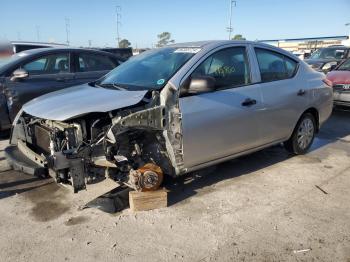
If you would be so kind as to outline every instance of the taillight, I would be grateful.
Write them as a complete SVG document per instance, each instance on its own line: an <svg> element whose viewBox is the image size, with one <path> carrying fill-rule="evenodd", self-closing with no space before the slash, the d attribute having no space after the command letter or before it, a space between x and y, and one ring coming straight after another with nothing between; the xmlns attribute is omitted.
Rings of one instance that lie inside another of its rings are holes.
<svg viewBox="0 0 350 262"><path fill-rule="evenodd" d="M325 78L326 79L321 80L329 87L332 88L333 86L332 80L331 82L330 80Z"/></svg>

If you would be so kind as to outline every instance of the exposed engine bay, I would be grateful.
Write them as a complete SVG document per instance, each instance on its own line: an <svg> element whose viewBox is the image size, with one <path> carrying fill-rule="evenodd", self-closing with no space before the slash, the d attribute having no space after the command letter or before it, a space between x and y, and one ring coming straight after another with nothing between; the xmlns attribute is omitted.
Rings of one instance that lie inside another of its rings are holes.
<svg viewBox="0 0 350 262"><path fill-rule="evenodd" d="M11 144L15 145L31 160L47 170L47 174L54 178L57 182L72 185L74 192L85 189L87 184L97 182L107 177L138 191L146 191L159 189L165 175L176 176L185 172L183 165L181 125L181 115L179 111L176 97L177 91L169 85L166 90L162 91L163 96L157 91L150 91L141 102L134 106L104 113L100 112L91 113L64 121L59 121L39 118L23 112L19 114L13 129L11 140Z"/></svg>

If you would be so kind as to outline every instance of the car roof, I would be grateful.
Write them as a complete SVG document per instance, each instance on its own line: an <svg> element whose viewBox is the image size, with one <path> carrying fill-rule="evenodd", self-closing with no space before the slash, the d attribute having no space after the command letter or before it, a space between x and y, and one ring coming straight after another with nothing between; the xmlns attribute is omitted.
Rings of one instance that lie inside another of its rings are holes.
<svg viewBox="0 0 350 262"><path fill-rule="evenodd" d="M232 44L241 44L243 45L252 44L256 46L264 47L272 49L274 49L277 51L285 53L290 53L285 50L272 45L255 41L241 40L210 40L206 41L188 42L182 43L178 43L165 46L166 47L174 47L183 48L187 47L202 48L208 48L206 47L212 48L219 47L223 45Z"/></svg>
<svg viewBox="0 0 350 262"><path fill-rule="evenodd" d="M239 44L258 43L256 42L244 40L205 40L207 41L202 41L188 42L172 44L173 45L168 45L168 47L193 47L202 48L209 45L213 46L217 45L218 46L232 43L235 44Z"/></svg>
<svg viewBox="0 0 350 262"><path fill-rule="evenodd" d="M82 48L61 47L49 47L47 48L39 48L26 50L19 53L17 54L21 54L23 56L31 55L36 54L44 53L48 52L63 51L76 51L85 52L83 51L90 52L94 52L104 54L113 55L112 53L94 49Z"/></svg>
<svg viewBox="0 0 350 262"><path fill-rule="evenodd" d="M241 40L210 40L206 41L188 42L182 43L178 43L165 46L165 47L186 48L194 47L192 48L213 49L222 46L230 44L238 44L246 45L251 44L257 47L265 48L278 52L287 56L295 60L299 60L296 56L289 52L285 50L272 45L255 41Z"/></svg>

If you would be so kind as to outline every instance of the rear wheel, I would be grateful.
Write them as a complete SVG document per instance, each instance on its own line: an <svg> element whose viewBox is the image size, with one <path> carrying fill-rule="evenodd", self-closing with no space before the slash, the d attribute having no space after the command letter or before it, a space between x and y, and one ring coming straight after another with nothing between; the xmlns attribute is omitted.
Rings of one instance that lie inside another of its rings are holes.
<svg viewBox="0 0 350 262"><path fill-rule="evenodd" d="M285 142L284 143L285 148L290 152L294 154L305 154L308 150L312 144L315 135L316 129L316 121L314 117L311 113L306 113L301 117L296 126L290 139Z"/></svg>

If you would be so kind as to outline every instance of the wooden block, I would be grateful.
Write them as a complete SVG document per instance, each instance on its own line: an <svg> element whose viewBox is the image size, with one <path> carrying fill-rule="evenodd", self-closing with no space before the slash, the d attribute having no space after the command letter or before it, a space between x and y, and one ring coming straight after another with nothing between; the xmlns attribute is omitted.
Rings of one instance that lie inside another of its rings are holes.
<svg viewBox="0 0 350 262"><path fill-rule="evenodd" d="M163 189L160 189L160 190L145 192L130 191L129 194L129 201L130 207L132 211L143 211L167 207L167 191Z"/></svg>

